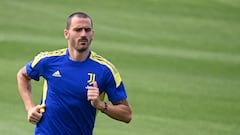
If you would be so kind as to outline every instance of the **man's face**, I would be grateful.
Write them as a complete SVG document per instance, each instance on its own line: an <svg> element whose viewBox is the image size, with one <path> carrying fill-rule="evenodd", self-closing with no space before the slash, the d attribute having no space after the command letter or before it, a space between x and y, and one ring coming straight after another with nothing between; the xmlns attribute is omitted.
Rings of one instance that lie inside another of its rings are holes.
<svg viewBox="0 0 240 135"><path fill-rule="evenodd" d="M83 52L89 49L89 47L93 38L94 32L92 27L91 20L89 18L85 18L73 17L69 28L68 31L66 28L64 31L64 35L65 37L68 41L68 46L73 49L77 50L79 52Z"/></svg>

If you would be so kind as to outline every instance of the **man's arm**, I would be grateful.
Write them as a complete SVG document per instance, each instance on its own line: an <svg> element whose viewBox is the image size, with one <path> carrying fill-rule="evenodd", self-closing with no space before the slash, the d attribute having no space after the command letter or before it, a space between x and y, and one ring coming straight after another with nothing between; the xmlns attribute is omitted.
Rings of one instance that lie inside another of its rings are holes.
<svg viewBox="0 0 240 135"><path fill-rule="evenodd" d="M33 101L31 93L31 80L29 76L28 78L26 71L26 67L24 67L20 69L17 75L18 87L20 95L24 103L26 111L30 110L28 109L35 106L33 102Z"/></svg>
<svg viewBox="0 0 240 135"><path fill-rule="evenodd" d="M132 114L131 108L128 103L127 99L125 99L114 103L105 105L105 103L100 103L102 104L99 108L99 110L104 111L104 113L108 115L110 117L114 119L122 121L128 123L130 122L132 118L131 114Z"/></svg>
<svg viewBox="0 0 240 135"><path fill-rule="evenodd" d="M26 67L24 66L25 67L21 68L17 74L17 79L19 92L25 106L25 108L28 113L28 121L34 124L38 123L40 120L42 116L42 113L40 113L40 109L46 107L42 105L39 105L35 106L32 98L31 89L31 78L27 76Z"/></svg>
<svg viewBox="0 0 240 135"><path fill-rule="evenodd" d="M100 100L99 95L99 90L97 86L97 85L96 81L91 88L91 86L88 87L88 100L91 101L92 106L99 110L100 110L110 117L114 119L128 123L131 121L132 117L132 111L130 105L128 103L127 99L122 100L111 104L107 104L104 102Z"/></svg>

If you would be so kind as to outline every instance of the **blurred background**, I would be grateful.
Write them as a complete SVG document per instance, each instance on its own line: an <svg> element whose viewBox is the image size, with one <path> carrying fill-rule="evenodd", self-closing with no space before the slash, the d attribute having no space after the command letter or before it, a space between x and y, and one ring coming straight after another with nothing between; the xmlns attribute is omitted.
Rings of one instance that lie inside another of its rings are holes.
<svg viewBox="0 0 240 135"><path fill-rule="evenodd" d="M16 75L19 69L41 51L49 51L67 47L63 34L67 16L76 11L83 11L89 14L93 19L95 32L95 36L91 49L109 60L118 68L127 89L129 101L133 109L133 120L129 125L111 119L102 114L98 114L94 131L94 135L143 135L147 134L154 135L240 135L240 129L240 50L240 42L239 38L240 32L240 0L203 0L199 1L187 0L123 0L119 1L113 0L43 0L39 1L25 0L0 0L0 78L1 82L0 95L0 135L28 135L33 134L34 126L27 122L27 115L17 89ZM33 93L34 101L38 104L41 98L42 81L33 83Z"/></svg>

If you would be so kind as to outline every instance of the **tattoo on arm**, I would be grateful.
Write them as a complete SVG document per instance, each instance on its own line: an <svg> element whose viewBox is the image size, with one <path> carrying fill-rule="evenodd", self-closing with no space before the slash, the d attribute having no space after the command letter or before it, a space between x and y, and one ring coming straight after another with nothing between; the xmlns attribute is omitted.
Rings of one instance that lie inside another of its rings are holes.
<svg viewBox="0 0 240 135"><path fill-rule="evenodd" d="M23 67L21 73L22 71L22 75L24 75L27 79L31 80L31 79L27 74L26 67Z"/></svg>

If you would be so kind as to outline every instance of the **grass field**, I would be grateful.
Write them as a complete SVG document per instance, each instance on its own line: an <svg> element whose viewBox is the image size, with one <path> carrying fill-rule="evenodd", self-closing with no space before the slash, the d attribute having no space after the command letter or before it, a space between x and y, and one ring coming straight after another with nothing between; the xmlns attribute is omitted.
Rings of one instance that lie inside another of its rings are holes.
<svg viewBox="0 0 240 135"><path fill-rule="evenodd" d="M101 114L98 115L94 135L240 135L240 42L239 38L240 32L240 0L202 0L198 1L188 0L123 0L119 1L111 0L87 0L43 0L39 1L25 0L1 0L0 5L0 63L1 67L0 74L1 85L0 94L0 135L31 135L34 127L25 120L27 116L17 90L16 75L18 69L28 62L40 51L53 50L67 46L63 34L66 17L71 13L77 11L84 11L90 14L94 21L95 37L91 49L113 62L120 72L127 89L130 103L133 109L133 120L129 125L115 121ZM39 102L41 96L42 83L33 82L33 94L35 102Z"/></svg>

